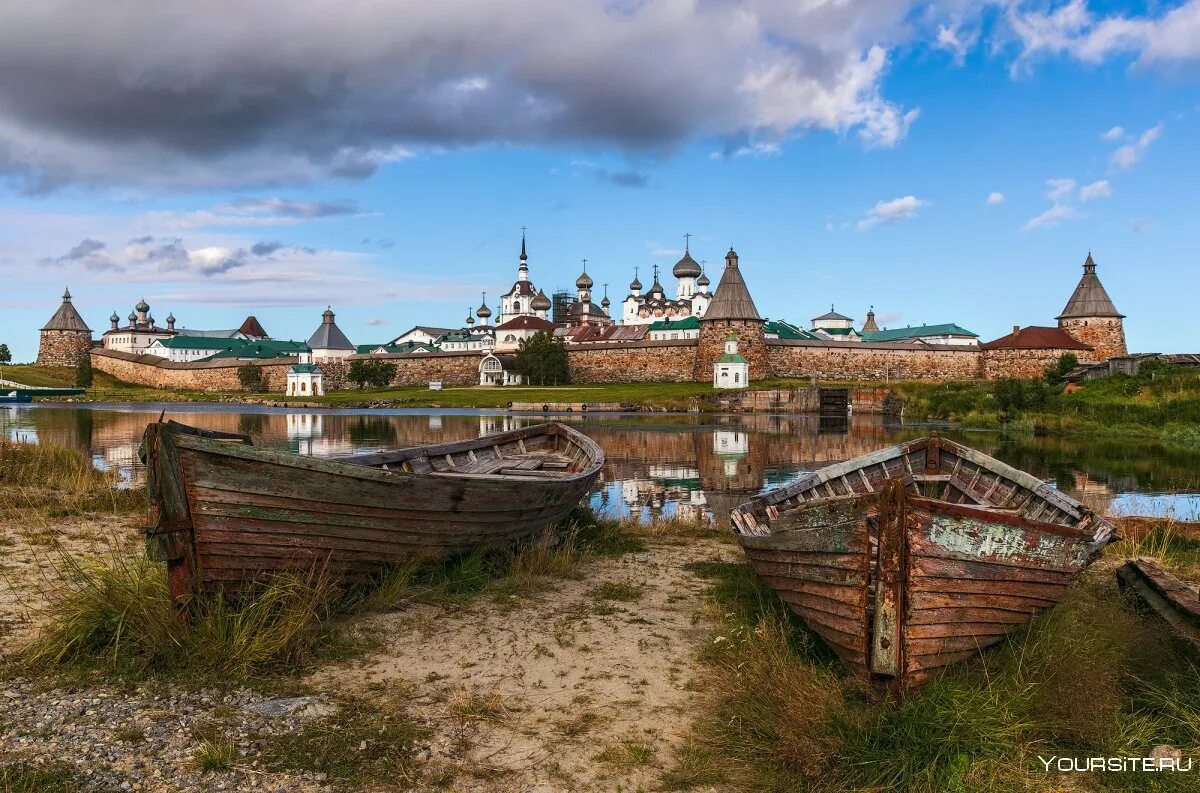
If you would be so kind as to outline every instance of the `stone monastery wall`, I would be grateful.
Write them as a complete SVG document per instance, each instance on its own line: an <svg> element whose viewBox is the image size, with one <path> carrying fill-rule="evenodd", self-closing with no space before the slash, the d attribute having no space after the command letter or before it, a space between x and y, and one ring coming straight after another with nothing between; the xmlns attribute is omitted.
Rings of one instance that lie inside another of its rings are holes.
<svg viewBox="0 0 1200 793"><path fill-rule="evenodd" d="M962 347L922 345L887 345L853 342L770 340L765 341L766 375L772 378L870 381L901 380L943 381L1006 377L1038 377L1067 350L982 350ZM706 381L712 376L696 367L700 343L698 339L568 346L568 361L574 383L632 383ZM123 381L163 389L204 390L240 390L236 369L246 361L172 362L153 356L132 354L95 348L91 354L94 367ZM322 363L327 391L348 387L345 372L354 359L385 360L398 366L392 386L423 386L436 379L451 387L477 384L480 353L431 353L418 355L352 356L341 363ZM288 370L294 358L250 362L262 368L268 391L283 392Z"/></svg>

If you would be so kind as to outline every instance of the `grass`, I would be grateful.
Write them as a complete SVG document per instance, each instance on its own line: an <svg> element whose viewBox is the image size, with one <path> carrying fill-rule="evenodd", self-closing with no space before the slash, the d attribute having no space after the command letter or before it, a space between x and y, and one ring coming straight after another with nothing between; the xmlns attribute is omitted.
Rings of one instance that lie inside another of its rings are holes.
<svg viewBox="0 0 1200 793"><path fill-rule="evenodd" d="M1093 756L1116 754L1143 756L1154 745L1165 744L1193 751L1200 745L1200 679L1195 660L1162 626L1144 616L1116 590L1112 563L1105 561L1088 570L1060 604L972 663L951 667L918 692L883 698L844 675L820 644L798 628L777 599L746 564L695 564L692 571L710 579L711 611L719 617L720 630L704 653L703 711L663 781L668 790L718 785L746 791L840 790L963 791L1059 790L1073 781L1042 771L1036 755ZM1184 775L1104 773L1077 781L1110 790L1185 789Z"/></svg>
<svg viewBox="0 0 1200 793"><path fill-rule="evenodd" d="M369 697L343 698L334 715L304 724L293 731L272 736L262 754L263 765L270 770L326 774L331 781L356 789L380 783L396 784L402 781L411 783L417 775L414 753L419 741L428 735L428 729L414 720L408 712L408 692L375 688Z"/></svg>
<svg viewBox="0 0 1200 793"><path fill-rule="evenodd" d="M54 445L11 441L0 438L0 515L12 515L18 513L19 521L28 527L30 523L46 524L64 517L79 516L90 512L125 513L144 508L146 502L142 490L114 489L118 479L114 473L97 470L89 458L78 450Z"/></svg>
<svg viewBox="0 0 1200 793"><path fill-rule="evenodd" d="M1086 382L1072 394L1038 381L955 382L947 383L915 382L894 383L892 387L906 400L905 418L951 420L973 428L989 428L1043 434L1085 434L1094 436L1156 438L1168 446L1183 449L1200 449L1200 371L1149 360L1136 376L1120 375Z"/></svg>
<svg viewBox="0 0 1200 793"><path fill-rule="evenodd" d="M60 762L35 765L19 763L0 765L0 793L81 793L89 788L70 765Z"/></svg>
<svg viewBox="0 0 1200 793"><path fill-rule="evenodd" d="M223 738L202 741L193 755L193 762L201 771L210 772L229 770L237 762L238 756L237 748L230 740Z"/></svg>
<svg viewBox="0 0 1200 793"><path fill-rule="evenodd" d="M657 752L656 748L650 744L635 738L621 740L611 744L594 757L595 761L604 765L623 770L629 770L650 765L654 762Z"/></svg>
<svg viewBox="0 0 1200 793"><path fill-rule="evenodd" d="M185 603L185 620L170 597L164 565L133 556L117 544L98 556L80 557L61 551L50 556L38 614L44 629L20 653L28 666L47 670L96 672L126 679L144 676L180 676L217 684L301 671L322 659L347 660L371 646L367 636L360 642L345 617L368 610L386 610L416 599L458 607L485 593L509 605L547 588L562 578L579 576L579 566L588 559L645 549L641 539L624 534L620 522L598 519L589 509L581 508L540 542L522 548L473 552L442 561L416 561L384 571L372 585L345 590L323 569L280 573L233 598L216 595L195 596Z"/></svg>
<svg viewBox="0 0 1200 793"><path fill-rule="evenodd" d="M592 596L598 600L625 602L635 602L641 599L643 592L643 587L620 582L604 582L592 591Z"/></svg>
<svg viewBox="0 0 1200 793"><path fill-rule="evenodd" d="M28 364L0 365L0 378L16 382L32 387L74 388L76 371L73 367L51 367ZM93 369L93 388L102 389L113 389L131 386L104 372Z"/></svg>

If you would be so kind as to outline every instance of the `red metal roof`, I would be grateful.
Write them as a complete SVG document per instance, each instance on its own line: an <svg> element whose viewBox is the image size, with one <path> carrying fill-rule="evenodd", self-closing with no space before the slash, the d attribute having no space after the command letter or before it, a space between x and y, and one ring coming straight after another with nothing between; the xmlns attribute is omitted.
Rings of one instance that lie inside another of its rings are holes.
<svg viewBox="0 0 1200 793"><path fill-rule="evenodd" d="M992 341L979 345L982 350L1025 349L1062 349L1088 351L1094 349L1080 342L1058 327L1029 326Z"/></svg>
<svg viewBox="0 0 1200 793"><path fill-rule="evenodd" d="M556 326L552 323L546 320L533 316L519 316L500 325L496 326L496 330L527 329L553 331Z"/></svg>

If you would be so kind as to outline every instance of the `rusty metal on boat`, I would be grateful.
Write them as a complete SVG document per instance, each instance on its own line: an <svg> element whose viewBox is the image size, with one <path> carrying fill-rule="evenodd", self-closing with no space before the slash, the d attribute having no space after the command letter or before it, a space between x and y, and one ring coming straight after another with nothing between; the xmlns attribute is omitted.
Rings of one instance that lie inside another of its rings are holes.
<svg viewBox="0 0 1200 793"><path fill-rule="evenodd" d="M763 494L731 510L731 523L745 552L766 582L857 675L896 687L920 684L945 665L970 658L1061 599L1072 579L1098 556L1116 534L1112 525L1051 485L979 452L935 435L891 447L816 471L787 486Z"/></svg>
<svg viewBox="0 0 1200 793"><path fill-rule="evenodd" d="M141 443L151 509L146 535L148 557L167 563L171 594L178 599L197 592L235 588L275 572L324 565L346 579L364 578L387 566L416 557L441 556L483 548L506 547L536 539L567 515L593 487L605 460L602 449L588 437L559 423L546 423L475 439L328 459L321 459L255 447L248 436L193 428L171 420L148 425Z"/></svg>

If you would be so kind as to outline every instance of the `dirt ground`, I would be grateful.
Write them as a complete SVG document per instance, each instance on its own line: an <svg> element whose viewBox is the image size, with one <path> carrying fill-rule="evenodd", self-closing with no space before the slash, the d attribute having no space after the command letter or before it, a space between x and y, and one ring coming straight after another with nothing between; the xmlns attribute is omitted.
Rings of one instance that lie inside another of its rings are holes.
<svg viewBox="0 0 1200 793"><path fill-rule="evenodd" d="M322 774L268 774L259 764L261 749L273 736L329 716L333 704L349 696L375 697L381 687L400 693L410 717L431 733L417 749L421 772L413 784L396 779L394 789L469 791L630 791L654 789L692 720L697 655L713 629L705 616L704 582L686 568L692 562L739 558L736 546L711 539L648 539L645 551L612 558L590 558L573 577L555 579L538 592L497 599L486 593L462 605L407 603L386 612L352 618L373 649L352 661L323 665L300 683L314 706L277 718L254 711L270 695L248 691L192 691L156 686L84 685L10 674L0 695L0 762L35 763L67 759L92 788L148 791L265 789L297 791L334 789ZM115 542L140 555L140 513L102 518L0 520L0 661L32 637L39 594L54 571L55 538L62 549L75 554L103 551ZM216 726L237 745L238 759L228 771L203 772L195 764L198 731Z"/></svg>
<svg viewBox="0 0 1200 793"><path fill-rule="evenodd" d="M595 562L579 580L566 580L528 603L479 602L459 613L429 606L376 616L362 627L381 641L384 648L364 660L320 671L309 681L315 689L328 692L364 690L373 683L409 684L421 719L436 726L427 763L455 771L453 790L497 791L632 790L652 789L689 724L693 707L691 687L697 652L712 631L702 615L704 583L684 567L690 562L733 558L737 549L710 540L649 544L645 552Z"/></svg>

